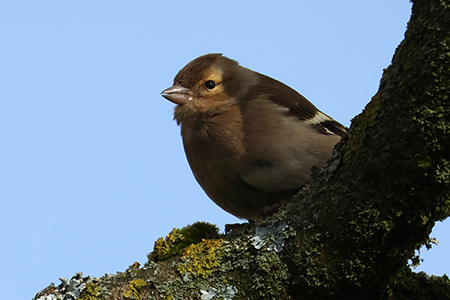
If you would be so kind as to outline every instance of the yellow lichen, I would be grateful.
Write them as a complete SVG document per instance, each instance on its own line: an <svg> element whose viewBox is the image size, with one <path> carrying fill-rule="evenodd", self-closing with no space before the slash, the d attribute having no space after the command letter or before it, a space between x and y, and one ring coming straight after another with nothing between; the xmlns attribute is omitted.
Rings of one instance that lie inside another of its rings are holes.
<svg viewBox="0 0 450 300"><path fill-rule="evenodd" d="M177 267L178 271L183 275L186 273L205 278L214 270L212 269L220 266L220 260L223 254L223 239L210 239L208 240L202 240L200 243L191 245L184 249L182 257L182 261Z"/></svg>
<svg viewBox="0 0 450 300"><path fill-rule="evenodd" d="M98 287L93 283L90 283L86 285L86 286L82 291L79 298L77 299L82 300L97 300L100 294L100 288Z"/></svg>
<svg viewBox="0 0 450 300"><path fill-rule="evenodd" d="M135 262L131 265L130 265L128 269L131 270L135 270L139 269L140 265L140 264L139 262Z"/></svg>
<svg viewBox="0 0 450 300"><path fill-rule="evenodd" d="M173 248L174 244L178 243L184 239L184 236L180 233L180 229L174 228L173 229L165 238L166 239L160 238L156 241L154 246L154 250L151 254L152 258L156 260L161 260L165 258L168 256Z"/></svg>
<svg viewBox="0 0 450 300"><path fill-rule="evenodd" d="M154 250L148 255L149 261L153 261L155 262L165 260L177 255L181 255L185 248L192 244L196 244L202 241L202 239L214 239L219 237L218 229L216 225L204 222L198 222L179 229L175 228L164 238L166 239L160 238L155 242Z"/></svg>
<svg viewBox="0 0 450 300"><path fill-rule="evenodd" d="M134 299L139 299L140 295L139 291L140 291L141 288L147 285L146 281L143 279L135 279L137 280L132 280L129 284L128 288L124 293L124 297L126 298L130 298L132 295Z"/></svg>

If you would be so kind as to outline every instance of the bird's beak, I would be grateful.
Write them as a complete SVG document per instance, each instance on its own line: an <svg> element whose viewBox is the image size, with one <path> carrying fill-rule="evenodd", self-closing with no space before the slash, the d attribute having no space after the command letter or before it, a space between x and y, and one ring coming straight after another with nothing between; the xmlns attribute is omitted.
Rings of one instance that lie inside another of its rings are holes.
<svg viewBox="0 0 450 300"><path fill-rule="evenodd" d="M175 85L171 87L162 91L161 95L165 98L174 103L178 105L182 105L187 103L193 99L189 96L189 94L190 90L180 85Z"/></svg>

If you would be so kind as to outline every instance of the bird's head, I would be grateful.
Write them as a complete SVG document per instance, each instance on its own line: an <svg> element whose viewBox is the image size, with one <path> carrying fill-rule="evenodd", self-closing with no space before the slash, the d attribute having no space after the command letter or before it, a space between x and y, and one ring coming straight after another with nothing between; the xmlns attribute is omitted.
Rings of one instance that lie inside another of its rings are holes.
<svg viewBox="0 0 450 300"><path fill-rule="evenodd" d="M234 104L240 96L247 91L251 83L256 81L253 75L254 72L240 66L237 62L219 54L206 54L188 63L184 68L179 71L174 80L173 86L163 91L161 95L178 106L175 110L186 110L195 111L199 113L212 113L217 110Z"/></svg>

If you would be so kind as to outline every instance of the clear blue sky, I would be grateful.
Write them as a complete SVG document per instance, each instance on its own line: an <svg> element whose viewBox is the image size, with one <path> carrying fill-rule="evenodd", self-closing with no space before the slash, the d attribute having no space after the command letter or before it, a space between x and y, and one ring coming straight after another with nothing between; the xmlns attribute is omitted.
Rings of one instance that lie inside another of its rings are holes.
<svg viewBox="0 0 450 300"><path fill-rule="evenodd" d="M0 240L0 283L3 299L29 299L53 281L59 285L58 277L70 278L77 272L97 276L124 270L135 261L144 262L156 239L167 234L174 226L179 228L197 221L207 221L221 226L240 221L223 211L207 198L193 177L185 158L178 127L172 119L174 105L160 96L160 92L171 85L174 76L187 62L206 53L221 52L245 66L280 80L299 91L326 113L348 126L351 119L361 111L377 90L383 69L389 65L395 49L402 39L410 15L411 3L407 1L226 1L18 1L0 2ZM420 269L440 276L450 269L447 255L450 250L450 226L447 220L432 234L442 243L423 255L425 261Z"/></svg>

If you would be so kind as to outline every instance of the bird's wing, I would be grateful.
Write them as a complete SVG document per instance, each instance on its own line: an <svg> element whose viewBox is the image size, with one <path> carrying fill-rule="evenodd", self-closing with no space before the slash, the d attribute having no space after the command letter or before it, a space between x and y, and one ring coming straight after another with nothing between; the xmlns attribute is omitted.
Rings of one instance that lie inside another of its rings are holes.
<svg viewBox="0 0 450 300"><path fill-rule="evenodd" d="M341 136L347 132L347 128L319 110L309 101L299 93L288 86L272 78L261 74L261 75L258 87L262 93L267 94L270 100L289 109L289 113L299 119L308 123L321 133L326 134L333 134Z"/></svg>

